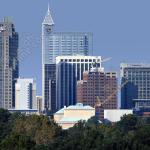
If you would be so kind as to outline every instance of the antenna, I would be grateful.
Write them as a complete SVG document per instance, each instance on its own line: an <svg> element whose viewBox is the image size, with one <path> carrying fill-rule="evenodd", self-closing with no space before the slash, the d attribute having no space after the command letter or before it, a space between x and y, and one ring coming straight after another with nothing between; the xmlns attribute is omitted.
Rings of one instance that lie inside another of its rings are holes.
<svg viewBox="0 0 150 150"><path fill-rule="evenodd" d="M50 12L50 6L48 1L48 12Z"/></svg>

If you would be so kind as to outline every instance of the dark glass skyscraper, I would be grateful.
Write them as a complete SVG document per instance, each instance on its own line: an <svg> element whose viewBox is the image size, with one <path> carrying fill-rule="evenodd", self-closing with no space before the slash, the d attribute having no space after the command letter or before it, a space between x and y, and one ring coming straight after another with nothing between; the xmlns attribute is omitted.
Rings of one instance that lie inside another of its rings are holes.
<svg viewBox="0 0 150 150"><path fill-rule="evenodd" d="M125 109L145 107L149 107L150 109L150 65L144 64L121 64L121 83L124 84L121 91L121 108Z"/></svg>
<svg viewBox="0 0 150 150"><path fill-rule="evenodd" d="M15 106L15 84L16 80L14 79L18 78L19 71L18 58L18 34L15 30L14 24L8 18L4 18L4 22L0 22L0 107L3 108L7 109L11 108Z"/></svg>
<svg viewBox="0 0 150 150"><path fill-rule="evenodd" d="M60 56L56 57L56 86L57 92L56 90L57 96L57 104L56 102L57 109L61 109L62 107L76 104L77 102L76 96L77 82L78 81L83 79L83 72L85 71L89 71L92 66L93 66L96 62L98 67L101 67L101 56Z"/></svg>
<svg viewBox="0 0 150 150"><path fill-rule="evenodd" d="M43 110L54 112L55 110L56 96L55 91L56 93L56 84L55 86L56 80L56 58L57 56L66 55L87 55L92 54L93 47L92 46L92 35L91 33L87 33L67 32L53 32L54 24L49 8L48 9L48 10L44 20L42 24L42 76L43 104Z"/></svg>

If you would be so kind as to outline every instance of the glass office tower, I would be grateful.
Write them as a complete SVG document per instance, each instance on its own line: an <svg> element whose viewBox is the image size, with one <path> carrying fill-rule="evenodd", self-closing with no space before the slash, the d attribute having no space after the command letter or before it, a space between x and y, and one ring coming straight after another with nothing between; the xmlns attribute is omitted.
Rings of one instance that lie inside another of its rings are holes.
<svg viewBox="0 0 150 150"><path fill-rule="evenodd" d="M124 85L121 90L121 108L125 109L145 107L150 107L150 65L146 64L126 64L122 63L120 67L121 67L121 83L124 84Z"/></svg>
<svg viewBox="0 0 150 150"><path fill-rule="evenodd" d="M102 60L101 61L101 56L59 56L57 57L56 58L56 89L57 101L56 105L58 110L65 106L67 106L76 104L77 100L76 97L77 81L82 80L83 78L83 72L85 71L89 71L92 66L95 65L96 62L97 66L101 68L101 64Z"/></svg>
<svg viewBox="0 0 150 150"><path fill-rule="evenodd" d="M2 108L9 109L15 106L15 79L18 78L19 71L18 58L18 34L15 30L14 24L11 22L9 18L4 18L4 22L0 22L0 107Z"/></svg>
<svg viewBox="0 0 150 150"><path fill-rule="evenodd" d="M53 30L54 26L54 22L51 16L51 14L49 8L48 9L48 10L44 20L42 24L42 76L43 104L43 110L54 112L55 111L56 97L56 93L55 95L56 89L56 57L62 55L88 55L92 54L93 48L92 43L93 43L92 39L92 35L91 33L87 33L67 32L54 32Z"/></svg>

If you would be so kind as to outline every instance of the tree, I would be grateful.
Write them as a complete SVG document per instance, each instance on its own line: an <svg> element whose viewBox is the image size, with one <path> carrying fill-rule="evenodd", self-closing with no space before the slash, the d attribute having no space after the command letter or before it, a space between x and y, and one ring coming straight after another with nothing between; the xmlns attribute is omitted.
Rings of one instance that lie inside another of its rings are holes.
<svg viewBox="0 0 150 150"><path fill-rule="evenodd" d="M25 134L27 136L31 137L32 140L38 145L44 144L45 145L51 143L55 140L55 136L56 137L60 134L61 130L61 128L55 123L51 121L50 121L48 117L44 116L30 115L32 116L23 116L17 120L16 121L14 126L12 130L13 133L21 134Z"/></svg>
<svg viewBox="0 0 150 150"><path fill-rule="evenodd" d="M4 139L6 135L8 135L11 131L11 126L10 122L11 122L10 118L11 114L10 115L9 111L2 109L0 109L0 141L1 143L2 139Z"/></svg>
<svg viewBox="0 0 150 150"><path fill-rule="evenodd" d="M138 120L137 116L130 114L128 115L124 115L121 119L116 125L118 126L116 127L122 130L122 131L126 133L130 130L136 130L137 126Z"/></svg>
<svg viewBox="0 0 150 150"><path fill-rule="evenodd" d="M139 129L135 132L134 141L133 148L136 149L140 149L149 150L150 148L150 125L142 125L144 126L137 128Z"/></svg>
<svg viewBox="0 0 150 150"><path fill-rule="evenodd" d="M31 140L32 139L28 136L20 134L21 135L17 134L11 134L11 135L5 138L2 142L0 146L1 146L1 149L8 150L12 150L10 149L17 150L29 150L34 148L35 144L35 142Z"/></svg>

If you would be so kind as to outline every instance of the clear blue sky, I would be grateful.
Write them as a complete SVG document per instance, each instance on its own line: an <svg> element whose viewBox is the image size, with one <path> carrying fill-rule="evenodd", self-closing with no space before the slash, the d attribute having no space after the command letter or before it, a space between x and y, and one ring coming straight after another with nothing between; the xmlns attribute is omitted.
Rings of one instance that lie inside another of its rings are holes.
<svg viewBox="0 0 150 150"><path fill-rule="evenodd" d="M51 10L53 19L55 23L55 31L88 31L93 32L94 36L94 55L100 55L104 57L112 57L112 60L104 64L106 70L114 70L119 71L119 66L120 62L139 62L150 63L150 8L150 0L50 0L50 6ZM0 0L0 16L1 20L4 16L11 16L15 24L16 28L20 35L20 51L24 51L26 53L22 55L20 67L20 75L24 77L35 77L37 81L38 94L41 94L41 44L40 40L41 32L41 24L46 13L47 9L48 0Z"/></svg>

